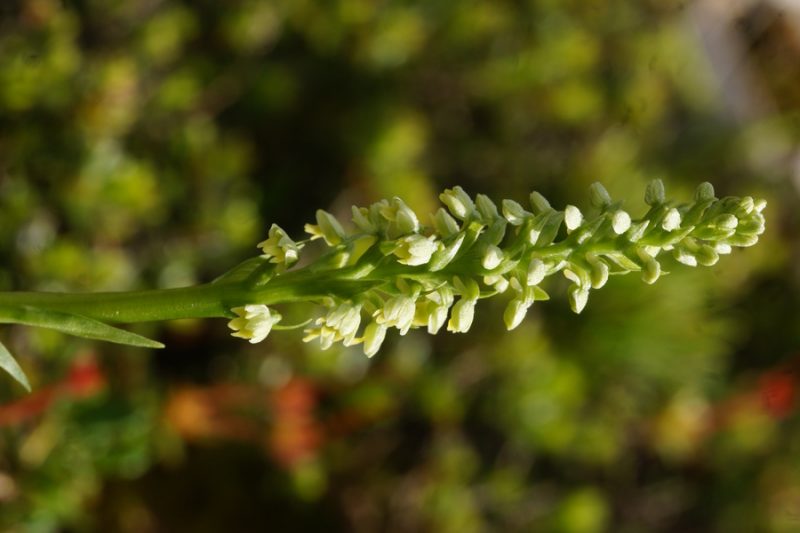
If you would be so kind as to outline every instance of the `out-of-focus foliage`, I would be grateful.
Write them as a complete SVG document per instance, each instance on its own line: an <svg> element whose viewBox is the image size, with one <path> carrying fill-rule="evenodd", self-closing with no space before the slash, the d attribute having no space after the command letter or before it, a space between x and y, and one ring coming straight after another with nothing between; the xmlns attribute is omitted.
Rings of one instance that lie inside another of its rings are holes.
<svg viewBox="0 0 800 533"><path fill-rule="evenodd" d="M679 197L710 178L722 193L765 196L770 202L763 245L724 259L713 271L674 272L652 287L624 278L613 279L579 318L560 299L534 308L524 326L508 334L501 325L503 302L488 302L469 335L410 335L389 341L385 352L369 361L355 348L320 352L287 334L253 347L229 338L222 323L190 321L140 330L169 346L158 354L10 327L0 334L31 377L35 392L27 397L7 380L0 387L0 529L12 531L98 530L103 531L318 531L793 531L800 527L800 427L795 405L800 324L797 262L800 20L790 4L766 0L741 2L486 0L452 2L260 0L196 1L8 0L0 5L0 283L1 289L102 290L176 286L209 280L251 253L273 221L295 233L322 207L345 213L349 205L398 194L420 212L430 211L436 191L455 184L496 197L523 198L535 187L562 204L598 180L634 208L646 180L660 176ZM303 309L286 309L287 322L304 320Z"/></svg>

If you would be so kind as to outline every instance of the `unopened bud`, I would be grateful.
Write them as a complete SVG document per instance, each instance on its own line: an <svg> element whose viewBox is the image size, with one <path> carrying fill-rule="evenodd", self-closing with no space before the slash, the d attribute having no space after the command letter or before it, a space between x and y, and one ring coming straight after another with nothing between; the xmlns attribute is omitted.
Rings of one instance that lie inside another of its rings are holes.
<svg viewBox="0 0 800 533"><path fill-rule="evenodd" d="M460 229L455 219L447 213L446 209L440 208L439 209L433 218L434 227L438 234L444 238L449 237L459 232Z"/></svg>
<svg viewBox="0 0 800 533"><path fill-rule="evenodd" d="M483 222L489 224L495 220L499 216L498 213L497 207L493 201L487 196L483 194L477 194L475 204Z"/></svg>
<svg viewBox="0 0 800 533"><path fill-rule="evenodd" d="M715 193L714 188L712 184L708 182L702 182L697 188L695 192L695 201L700 202L711 200L715 199Z"/></svg>
<svg viewBox="0 0 800 533"><path fill-rule="evenodd" d="M603 208L611 204L612 200L606 188L600 182L593 182L590 187L590 201L593 206L597 208Z"/></svg>
<svg viewBox="0 0 800 533"><path fill-rule="evenodd" d="M530 195L530 200L532 208L535 214L540 214L552 210L551 206L547 199L537 191L533 191Z"/></svg>
<svg viewBox="0 0 800 533"><path fill-rule="evenodd" d="M532 216L532 214L524 210L524 208L518 203L512 200L507 199L502 201L502 207L503 215L510 224L517 226L523 224L526 219Z"/></svg>
<svg viewBox="0 0 800 533"><path fill-rule="evenodd" d="M645 203L651 206L655 206L663 204L665 201L665 190L663 182L659 179L654 179L647 184L645 195Z"/></svg>
<svg viewBox="0 0 800 533"><path fill-rule="evenodd" d="M542 282L546 274L546 266L542 260L538 258L533 258L528 265L526 283L529 286L537 285Z"/></svg>
<svg viewBox="0 0 800 533"><path fill-rule="evenodd" d="M499 266L503 259L503 252L497 246L491 245L487 247L482 259L482 267L488 270L492 270L498 266Z"/></svg>
<svg viewBox="0 0 800 533"><path fill-rule="evenodd" d="M568 290L570 306L573 312L579 315L585 307L588 301L589 292L589 288L583 288L578 285L572 285Z"/></svg>
<svg viewBox="0 0 800 533"><path fill-rule="evenodd" d="M475 205L469 196L459 185L451 189L447 189L440 195L440 199L448 208L453 215L460 220L464 220L470 217L475 211Z"/></svg>

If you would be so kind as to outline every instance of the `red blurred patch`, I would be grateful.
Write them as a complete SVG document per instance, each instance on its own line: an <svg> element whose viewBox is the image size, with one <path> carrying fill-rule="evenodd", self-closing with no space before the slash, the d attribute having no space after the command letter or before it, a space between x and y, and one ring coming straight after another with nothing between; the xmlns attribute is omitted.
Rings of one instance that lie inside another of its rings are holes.
<svg viewBox="0 0 800 533"><path fill-rule="evenodd" d="M759 379L758 384L759 395L763 406L773 417L780 418L787 416L794 410L795 396L795 378L787 372L775 371L763 374Z"/></svg>
<svg viewBox="0 0 800 533"><path fill-rule="evenodd" d="M305 460L313 458L316 454L323 441L323 431L321 426L317 421L314 413L317 403L317 392L313 383L296 377L271 395L271 403L274 415L274 426L269 438L270 451L277 461L285 467L290 468Z"/></svg>
<svg viewBox="0 0 800 533"><path fill-rule="evenodd" d="M65 377L58 382L35 391L22 399L0 407L0 427L4 427L17 425L39 416L46 411L54 401L64 398L85 398L96 395L104 389L106 381L104 376L94 357L90 356L83 356L75 359L72 363Z"/></svg>

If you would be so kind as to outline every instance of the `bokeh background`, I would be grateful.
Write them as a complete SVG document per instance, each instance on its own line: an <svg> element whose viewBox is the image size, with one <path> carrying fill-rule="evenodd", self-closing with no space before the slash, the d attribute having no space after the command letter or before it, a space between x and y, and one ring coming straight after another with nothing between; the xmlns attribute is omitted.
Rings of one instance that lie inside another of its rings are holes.
<svg viewBox="0 0 800 533"><path fill-rule="evenodd" d="M0 530L13 532L422 531L464 533L483 531L603 532L800 531L800 424L796 394L800 376L800 247L800 10L793 0L480 0L415 2L398 0L3 0L0 4L0 289L115 290L178 286L207 281L252 254L273 221L298 236L318 207L346 216L350 206L398 194L421 213L433 210L439 190L459 183L470 192L520 200L536 188L558 205L586 202L588 185L598 179L635 214L643 210L642 193L648 179L663 178L670 196L687 199L698 182L711 180L720 194L766 196L768 229L759 245L725 258L714 269L682 269L647 287L635 275L613 278L579 317L570 313L558 281L550 285L553 301L535 305L522 327L508 334L501 322L503 301L482 302L469 335L393 335L372 361L357 348L320 351L290 332L277 332L255 347L230 337L222 320L172 322L139 327L169 346L158 352L80 341L51 332L4 326L0 335L32 378L32 395L0 376Z"/></svg>

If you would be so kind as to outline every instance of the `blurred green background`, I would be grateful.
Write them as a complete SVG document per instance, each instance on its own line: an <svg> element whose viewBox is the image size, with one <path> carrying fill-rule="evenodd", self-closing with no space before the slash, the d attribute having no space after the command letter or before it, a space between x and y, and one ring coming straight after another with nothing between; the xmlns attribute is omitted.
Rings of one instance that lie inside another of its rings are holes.
<svg viewBox="0 0 800 533"><path fill-rule="evenodd" d="M422 531L464 533L483 531L603 532L800 531L800 423L796 399L800 368L800 246L800 12L793 2L774 0L481 0L412 2L399 0L2 0L0 9L0 289L72 291L170 287L207 281L252 254L273 221L297 236L318 207L346 216L349 206L399 194L421 213L433 210L438 190L458 184L470 192L520 200L537 188L558 206L588 201L587 186L597 179L638 215L647 179L664 178L669 196L687 200L697 183L710 179L719 193L767 197L767 232L758 246L734 254L712 269L682 269L647 287L635 275L613 278L579 317L570 313L560 284L552 284L553 301L535 305L524 325L508 334L502 324L503 301L482 302L469 335L393 335L371 361L356 347L321 352L294 333L277 332L255 347L230 337L223 321L184 321L140 327L169 346L158 352L93 343L45 331L5 326L0 335L31 377L35 390L27 396L5 376L0 377L0 530L13 532Z"/></svg>

